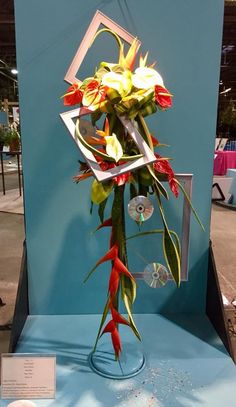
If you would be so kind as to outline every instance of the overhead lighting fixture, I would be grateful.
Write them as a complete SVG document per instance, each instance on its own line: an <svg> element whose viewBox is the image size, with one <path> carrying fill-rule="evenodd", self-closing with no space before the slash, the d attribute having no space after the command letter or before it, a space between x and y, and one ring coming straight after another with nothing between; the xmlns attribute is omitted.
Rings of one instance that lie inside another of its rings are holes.
<svg viewBox="0 0 236 407"><path fill-rule="evenodd" d="M221 94L225 94L229 92L230 90L231 92L231 88L227 88L227 89L219 93Z"/></svg>
<svg viewBox="0 0 236 407"><path fill-rule="evenodd" d="M12 70L11 68L11 73L15 75L19 74L18 73L18 70L14 68Z"/></svg>

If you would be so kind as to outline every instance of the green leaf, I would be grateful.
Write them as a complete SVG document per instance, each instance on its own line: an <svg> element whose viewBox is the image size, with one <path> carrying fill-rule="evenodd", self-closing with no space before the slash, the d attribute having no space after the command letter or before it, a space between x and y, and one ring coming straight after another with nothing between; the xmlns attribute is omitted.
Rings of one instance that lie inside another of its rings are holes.
<svg viewBox="0 0 236 407"><path fill-rule="evenodd" d="M177 286L179 287L181 278L181 274L180 259L178 251L176 247L170 234L169 230L166 226L164 229L163 240L163 249L166 262L171 273L175 281Z"/></svg>
<svg viewBox="0 0 236 407"><path fill-rule="evenodd" d="M192 211L195 217L195 218L202 229L204 232L205 230L204 225L202 223L194 207L193 206L191 201L189 197L181 183L176 179L173 180L178 184L178 185L191 208Z"/></svg>
<svg viewBox="0 0 236 407"><path fill-rule="evenodd" d="M179 252L171 236L165 217L162 205L158 188L155 185L155 190L158 204L163 224L164 228L163 239L162 243L163 245L163 251L168 268L173 277L175 281L177 286L179 287L181 278L181 270L180 257Z"/></svg>
<svg viewBox="0 0 236 407"><path fill-rule="evenodd" d="M146 186L150 186L153 185L153 178L150 172L147 167L142 167L139 171L139 181L142 185Z"/></svg>
<svg viewBox="0 0 236 407"><path fill-rule="evenodd" d="M108 197L112 191L113 187L113 182L111 181L109 181L105 183L99 182L98 182L95 178L92 184L91 195L91 201L96 204L99 204L108 198Z"/></svg>
<svg viewBox="0 0 236 407"><path fill-rule="evenodd" d="M103 113L99 111L94 111L96 112L92 112L91 115L91 122L93 126L95 126L97 121L99 120Z"/></svg>
<svg viewBox="0 0 236 407"><path fill-rule="evenodd" d="M104 309L102 317L99 328L95 343L93 350L93 352L95 352L100 335L102 328L104 324L109 311L109 307L110 297L108 297L106 304L104 308Z"/></svg>
<svg viewBox="0 0 236 407"><path fill-rule="evenodd" d="M131 279L127 276L123 275L123 287L125 290L127 296L131 304L133 304L135 300L136 296L136 283L135 279Z"/></svg>
<svg viewBox="0 0 236 407"><path fill-rule="evenodd" d="M168 194L166 190L156 176L154 171L152 167L149 164L147 167L150 173L156 182L156 186L161 195L163 195L167 200L169 199Z"/></svg>
<svg viewBox="0 0 236 407"><path fill-rule="evenodd" d="M125 276L123 274L121 277L121 292L122 298L124 302L128 315L128 317L130 325L131 328L138 339L141 340L141 337L134 322L132 314L132 301L131 299L133 296L131 287L128 286L127 282L130 281L132 281Z"/></svg>
<svg viewBox="0 0 236 407"><path fill-rule="evenodd" d="M99 204L98 213L101 223L103 223L104 219L104 213L108 198L107 198Z"/></svg>

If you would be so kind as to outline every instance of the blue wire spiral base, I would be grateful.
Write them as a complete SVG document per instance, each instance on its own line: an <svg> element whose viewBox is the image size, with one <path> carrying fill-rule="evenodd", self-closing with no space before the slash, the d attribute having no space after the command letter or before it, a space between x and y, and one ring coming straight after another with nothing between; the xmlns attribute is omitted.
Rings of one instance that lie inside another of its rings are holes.
<svg viewBox="0 0 236 407"><path fill-rule="evenodd" d="M119 360L115 360L115 355L110 343L107 342L100 345L95 352L91 352L88 357L88 361L89 365L94 372L104 377L112 379L127 379L135 376L143 370L145 366L145 358L142 351L138 345L133 343L125 342L123 344L123 348Z"/></svg>

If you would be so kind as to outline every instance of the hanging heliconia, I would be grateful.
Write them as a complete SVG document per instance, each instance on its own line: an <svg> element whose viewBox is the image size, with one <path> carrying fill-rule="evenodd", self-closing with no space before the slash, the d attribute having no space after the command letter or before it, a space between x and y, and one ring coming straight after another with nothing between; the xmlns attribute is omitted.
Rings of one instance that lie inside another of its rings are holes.
<svg viewBox="0 0 236 407"><path fill-rule="evenodd" d="M139 57L139 65L135 67L138 48L138 40L134 40L125 56L124 45L119 36L114 32L107 28L100 30L95 37L106 31L114 36L119 46L119 58L117 63L101 62L93 77L86 78L82 83L75 83L69 88L64 96L64 104L68 106L77 105L89 115L96 132L85 137L80 130L79 119L76 125L75 136L81 144L85 148L91 153L102 172L113 171L102 183L97 176L93 181L91 188L91 202L98 205L98 212L101 223L97 229L108 228L110 235L110 245L106 254L99 260L86 277L85 282L101 264L107 262L111 263L111 270L108 285L108 295L98 333L95 348L100 337L106 333L110 333L116 359L118 359L122 348L118 325L123 324L129 326L133 331L137 338L141 339L132 315L132 308L136 295L136 284L135 279L129 270L126 245L124 197L125 188L129 187L131 200L128 210L130 215L139 225L152 215L153 208L148 198L149 194L155 195L163 225L162 235L163 251L167 269L179 287L180 281L180 243L176 233L169 230L162 203L162 199L168 199L168 194L164 183L168 182L170 190L177 199L180 189L191 204L182 186L175 177L168 158L162 157L159 153L161 144L149 131L144 117L171 107L172 103L172 95L165 87L162 77L154 68L155 64L147 65L148 54ZM142 144L146 144L154 158L145 165L145 161L137 161L144 156L129 129L124 123L130 123L130 127L141 135ZM80 163L80 173L73 179L78 183L94 175L93 168L89 161ZM159 265L154 263L152 267L156 273L162 272L161 278L157 273L156 286L165 283L162 270ZM110 217L104 221L104 212L108 199L113 199ZM119 312L119 305L121 299L124 303L128 317L124 318ZM124 168L124 163L135 162L139 163ZM102 130L97 127L103 119ZM108 313L111 319L107 322Z"/></svg>

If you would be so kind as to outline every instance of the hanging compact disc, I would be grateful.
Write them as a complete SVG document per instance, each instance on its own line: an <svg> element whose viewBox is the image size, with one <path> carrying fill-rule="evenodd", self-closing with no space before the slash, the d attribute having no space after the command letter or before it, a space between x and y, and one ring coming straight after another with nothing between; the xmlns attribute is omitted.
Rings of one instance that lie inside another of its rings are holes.
<svg viewBox="0 0 236 407"><path fill-rule="evenodd" d="M154 208L152 204L147 197L143 196L140 195L135 197L131 200L130 201L128 205L128 212L131 218L136 221L139 222L143 222L150 218L153 214Z"/></svg>
<svg viewBox="0 0 236 407"><path fill-rule="evenodd" d="M95 129L91 122L87 120L81 119L79 121L79 130L84 139L87 140L87 138L92 137L94 137L96 134Z"/></svg>
<svg viewBox="0 0 236 407"><path fill-rule="evenodd" d="M168 279L168 272L166 268L166 267L159 263L150 263L145 267L143 275L143 278L147 285L152 288L159 288L163 286L167 283Z"/></svg>

